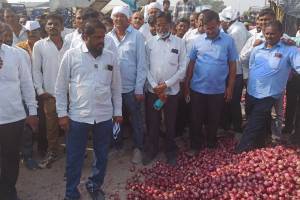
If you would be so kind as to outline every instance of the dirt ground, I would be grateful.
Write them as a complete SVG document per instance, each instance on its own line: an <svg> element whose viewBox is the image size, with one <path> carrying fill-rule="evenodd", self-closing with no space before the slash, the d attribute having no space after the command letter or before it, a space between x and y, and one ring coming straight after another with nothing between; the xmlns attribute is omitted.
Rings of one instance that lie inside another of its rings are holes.
<svg viewBox="0 0 300 200"><path fill-rule="evenodd" d="M65 153L63 157L53 164L53 166L49 169L40 169L33 171L28 170L21 162L20 166L20 172L17 187L19 197L23 200L63 200L65 191L64 170L65 172ZM132 145L130 139L126 139L124 142L125 145L122 153L115 150L112 150L109 155L109 158L105 180L103 187L106 199L113 200L117 195L121 200L125 200L127 195L125 188L127 179L131 177L139 168L143 168L144 166L140 164L135 166L131 163L132 149ZM81 180L79 187L81 194L81 200L88 200L90 199L85 189L85 185L84 184L90 174L93 157L92 151L89 147L87 151L88 156L85 160ZM165 160L164 156L161 153L156 160ZM42 159L38 157L35 159L39 160ZM135 171L132 171L133 167L134 166Z"/></svg>
<svg viewBox="0 0 300 200"><path fill-rule="evenodd" d="M64 174L65 168L65 154L63 154L63 157L53 164L50 169L41 169L33 171L28 170L21 162L20 167L20 173L18 181L17 186L18 193L21 200L63 200L64 196L65 188ZM122 153L112 150L109 155L109 160L107 168L107 173L105 178L105 182L103 188L106 194L106 199L114 199L112 196L117 193L122 200L126 198L126 192L125 190L126 180L134 173L129 171L133 164L130 163L132 150L131 145L127 145ZM81 199L86 200L90 199L85 189L85 185L84 184L88 177L91 171L91 167L93 159L92 149L87 149L88 155L85 160L81 181L79 188L81 192ZM143 167L141 166L136 166L136 168ZM37 158L38 161L41 158Z"/></svg>

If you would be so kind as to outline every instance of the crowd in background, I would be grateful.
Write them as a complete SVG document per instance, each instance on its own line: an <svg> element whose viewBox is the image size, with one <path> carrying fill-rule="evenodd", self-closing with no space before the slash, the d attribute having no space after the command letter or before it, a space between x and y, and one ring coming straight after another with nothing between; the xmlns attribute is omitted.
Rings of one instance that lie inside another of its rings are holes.
<svg viewBox="0 0 300 200"><path fill-rule="evenodd" d="M164 0L162 4L152 1L140 10L132 13L127 6L114 7L110 16L104 17L91 8L77 8L72 29L64 28L64 19L58 13L49 13L32 20L24 16L17 16L12 9L3 9L3 20L0 24L0 95L0 151L1 155L0 200L18 200L15 186L18 176L20 157L28 170L48 168L61 157L60 137L64 135L66 143L66 189L65 200L76 200L80 198L78 188L89 134L93 134L94 160L91 175L85 185L92 199L104 199L104 193L101 188L104 180L108 155L110 147L122 151L125 126L131 126L133 143L132 162L147 165L152 162L160 151L165 151L166 163L175 166L178 148L174 138L188 135L190 148L187 154L191 156L196 155L202 148L218 148L218 134L242 134L235 151L239 153L266 146L270 140L282 141L288 138L288 143L300 146L300 70L299 31L295 37L286 35L273 10L268 8L261 10L257 16L255 29L249 30L239 19L239 11L227 6L220 14L207 8L196 14L194 3L189 0L179 0L172 13L169 9L170 1ZM37 141L37 150L44 158L38 162L33 157L34 141ZM164 140L163 148L158 144L161 136Z"/></svg>

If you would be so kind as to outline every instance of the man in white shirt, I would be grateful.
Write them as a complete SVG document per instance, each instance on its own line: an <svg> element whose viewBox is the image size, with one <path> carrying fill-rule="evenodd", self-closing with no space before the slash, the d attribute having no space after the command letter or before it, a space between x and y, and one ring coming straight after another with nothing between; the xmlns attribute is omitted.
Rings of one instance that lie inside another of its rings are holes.
<svg viewBox="0 0 300 200"><path fill-rule="evenodd" d="M1 60L0 65L0 93L3 94L0 99L0 148L1 154L0 192L0 200L16 200L18 199L15 185L17 181L19 169L19 156L21 140L21 136L24 126L24 121L36 132L38 122L38 118L36 117L37 111L36 112L37 104L35 98L35 94L32 79L28 69L27 63L23 61L18 51L14 48L8 46L2 43L5 30L4 25L6 24L0 23L0 56ZM29 115L27 118L22 101L23 98L29 111Z"/></svg>
<svg viewBox="0 0 300 200"><path fill-rule="evenodd" d="M148 68L147 79L149 83L148 88L149 93L147 93L147 116L149 140L149 152L147 152L147 156L144 160L145 165L152 161L158 152L159 146L160 121L161 110L155 109L153 105L158 100L164 103L163 107L161 108L164 112L164 120L166 124L166 145L165 147L167 159L167 163L174 165L176 164L176 145L174 140L175 136L175 126L178 102L178 94L180 89L179 82L184 78L186 69L186 51L184 41L177 37L172 35L170 31L171 17L163 12L158 14L156 19L157 35L147 42L146 46L147 64Z"/></svg>
<svg viewBox="0 0 300 200"><path fill-rule="evenodd" d="M84 9L80 8L76 10L75 15L75 19L74 23L76 28L72 33L67 34L64 38L65 43L67 43L70 47L73 40L77 40L81 38L81 34L83 25L82 13Z"/></svg>
<svg viewBox="0 0 300 200"><path fill-rule="evenodd" d="M9 8L8 8L4 10L4 18L5 22L11 26L13 30L13 45L15 45L20 42L27 40L27 33L25 28L19 23L18 18L15 12Z"/></svg>
<svg viewBox="0 0 300 200"><path fill-rule="evenodd" d="M127 110L130 117L133 130L134 146L134 151L132 159L132 163L140 163L142 158L141 155L141 151L143 151L144 133L143 121L144 117L142 114L142 108L144 100L144 86L147 74L145 54L145 41L141 33L133 28L129 23L130 11L128 7L124 6L114 7L111 16L114 22L114 28L108 35L113 38L113 40L118 49L118 64L121 71L123 107ZM119 140L122 144L122 136L119 136L120 140Z"/></svg>
<svg viewBox="0 0 300 200"><path fill-rule="evenodd" d="M237 64L236 76L233 94L232 100L226 103L224 107L223 119L221 123L225 131L229 130L232 124L233 127L233 131L241 133L242 131L242 112L240 103L243 89L243 74L242 69L243 71L242 65L240 61L238 61ZM233 38L238 54L239 54L250 36L250 35L244 24L238 21L238 11L230 7L227 7L219 14L224 31Z"/></svg>
<svg viewBox="0 0 300 200"><path fill-rule="evenodd" d="M144 19L142 13L139 11L137 11L133 13L131 17L131 24L135 29L139 30L144 23Z"/></svg>
<svg viewBox="0 0 300 200"><path fill-rule="evenodd" d="M258 16L257 14L255 24L255 28L249 31L249 32L251 35L252 36L257 34L261 32L261 27L259 18L259 14Z"/></svg>
<svg viewBox="0 0 300 200"><path fill-rule="evenodd" d="M88 191L93 199L104 199L103 191L100 188L103 183L112 132L112 119L118 123L122 123L122 107L121 84L120 70L117 64L116 56L110 51L104 49L105 26L99 21L87 22L83 30L83 36L84 42L81 46L68 50L62 60L57 79L55 92L57 101L56 103L60 127L68 132L67 137L67 156L66 175L67 179L65 200L76 200L80 198L80 194L77 188L80 182L81 171L84 159L85 149L87 143L88 133L91 128L93 131L93 145L95 154L97 159L96 164L97 172L90 177L86 185ZM68 93L69 95L69 107L68 104Z"/></svg>
<svg viewBox="0 0 300 200"><path fill-rule="evenodd" d="M27 168L31 170L39 168L38 167L37 163L33 158L33 132L30 126L26 124L25 123L24 128L24 129L22 133L22 142L21 149L22 161ZM32 78L32 73L31 68L32 66L30 57L28 53L28 52L23 49L16 46L15 47L19 54L21 58L23 63L28 67L29 72ZM8 24L5 24L4 29L5 29L5 33L3 35L3 43L9 46L12 46L13 42L13 32L11 28ZM24 106L27 116L29 112L26 106Z"/></svg>
<svg viewBox="0 0 300 200"><path fill-rule="evenodd" d="M61 32L63 28L63 20L61 16L56 14L51 14L47 16L46 30L48 34L48 37L37 42L35 44L33 48L32 63L33 61L33 78L35 87L39 98L43 101L44 105L44 109L46 120L46 124L48 144L48 152L45 158L39 165L42 168L49 167L58 158L59 144L59 129L55 104L55 100L54 93L55 83L60 63L61 60L65 52L69 47L64 42L61 36Z"/></svg>

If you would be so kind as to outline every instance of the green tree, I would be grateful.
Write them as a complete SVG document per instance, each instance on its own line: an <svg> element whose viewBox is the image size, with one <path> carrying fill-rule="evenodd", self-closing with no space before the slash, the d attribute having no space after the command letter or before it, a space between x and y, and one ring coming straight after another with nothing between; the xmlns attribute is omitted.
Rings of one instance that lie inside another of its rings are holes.
<svg viewBox="0 0 300 200"><path fill-rule="evenodd" d="M213 10L219 13L220 12L226 7L223 0L199 0L199 5L203 6L204 5L208 5L212 6L212 10Z"/></svg>

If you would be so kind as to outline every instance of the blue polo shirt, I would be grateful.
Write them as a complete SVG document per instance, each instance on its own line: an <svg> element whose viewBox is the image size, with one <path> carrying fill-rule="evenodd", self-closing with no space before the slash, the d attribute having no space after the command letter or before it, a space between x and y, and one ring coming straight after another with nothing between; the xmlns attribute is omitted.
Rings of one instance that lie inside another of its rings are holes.
<svg viewBox="0 0 300 200"><path fill-rule="evenodd" d="M279 98L285 89L289 74L292 67L296 70L297 73L300 73L300 51L294 46L288 46L281 42L279 42L270 49L266 48L265 42L253 49L250 57L249 68L249 79L247 93L256 98L261 99L266 97L270 97Z"/></svg>
<svg viewBox="0 0 300 200"><path fill-rule="evenodd" d="M190 55L190 59L196 62L191 83L191 88L193 91L205 94L221 94L225 92L226 82L227 77L229 73L229 68L228 61L238 61L238 55L234 41L229 35L221 31L218 36L213 39L209 39L206 34L204 34L195 39Z"/></svg>

